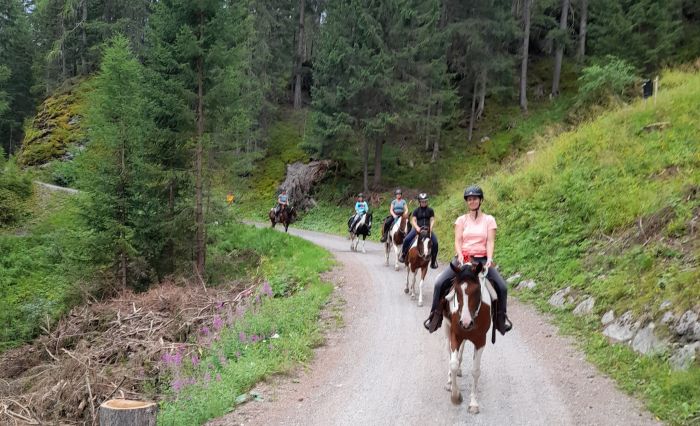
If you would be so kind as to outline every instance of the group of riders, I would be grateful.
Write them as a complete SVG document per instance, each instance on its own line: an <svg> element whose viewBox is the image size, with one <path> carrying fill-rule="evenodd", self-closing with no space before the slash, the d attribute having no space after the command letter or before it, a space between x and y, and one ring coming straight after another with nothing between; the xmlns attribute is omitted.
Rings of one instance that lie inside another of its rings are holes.
<svg viewBox="0 0 700 426"><path fill-rule="evenodd" d="M511 330L512 324L507 316L506 309L507 287L505 282L494 265L495 236L497 225L494 217L480 211L484 198L483 190L477 186L468 186L463 194L466 205L466 213L455 220L455 256L452 262L456 268L447 267L436 279L430 316L424 321L424 326L431 333L441 327L443 316L441 299L448 293L456 274L453 269L459 270L463 264L478 262L489 271L486 276L493 285L498 297L498 306L495 324L496 328L502 335ZM410 215L411 228L404 239L399 261L404 263L408 252L418 234L424 228L429 232L432 243L430 268L437 269L438 239L433 231L436 219L434 210L428 206L429 196L425 193L420 193L417 197L419 205ZM381 242L386 242L390 230L396 222L408 214L408 205L400 189L395 189L395 197L390 204L389 213L383 223ZM356 196L355 213L348 221L348 231L352 233L356 227L369 212L369 207L362 192ZM284 189L279 196L276 213L288 206L288 197Z"/></svg>

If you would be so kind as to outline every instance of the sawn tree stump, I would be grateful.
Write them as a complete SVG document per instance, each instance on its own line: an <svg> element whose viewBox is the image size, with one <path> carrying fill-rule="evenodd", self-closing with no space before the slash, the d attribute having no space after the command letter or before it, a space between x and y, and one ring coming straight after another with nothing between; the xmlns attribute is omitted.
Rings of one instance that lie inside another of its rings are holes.
<svg viewBox="0 0 700 426"><path fill-rule="evenodd" d="M153 402L122 399L113 399L102 403L99 409L99 420L101 426L156 426L157 404Z"/></svg>

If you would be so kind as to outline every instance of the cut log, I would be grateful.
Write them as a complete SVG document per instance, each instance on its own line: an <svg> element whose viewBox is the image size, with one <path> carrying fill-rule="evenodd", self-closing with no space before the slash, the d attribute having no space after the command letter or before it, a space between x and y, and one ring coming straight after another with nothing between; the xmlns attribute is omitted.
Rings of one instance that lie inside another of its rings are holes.
<svg viewBox="0 0 700 426"><path fill-rule="evenodd" d="M101 426L155 426L157 417L157 404L153 402L122 399L112 399L101 404L99 411L99 422Z"/></svg>
<svg viewBox="0 0 700 426"><path fill-rule="evenodd" d="M287 173L285 181L280 185L279 190L286 189L291 202L297 210L306 210L315 206L315 202L310 195L311 190L314 185L323 179L327 171L334 163L329 160L324 160L320 161L315 161L305 164L298 162L287 165Z"/></svg>

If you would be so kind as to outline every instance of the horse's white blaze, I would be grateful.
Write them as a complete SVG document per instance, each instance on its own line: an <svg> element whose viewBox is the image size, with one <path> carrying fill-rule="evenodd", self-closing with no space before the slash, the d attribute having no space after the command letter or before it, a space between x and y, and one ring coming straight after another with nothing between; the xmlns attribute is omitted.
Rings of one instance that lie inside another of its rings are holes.
<svg viewBox="0 0 700 426"><path fill-rule="evenodd" d="M473 320L471 313L469 309L469 297L466 291L467 284L464 283L459 286L459 291L461 291L463 296L463 307L461 311L460 322L465 326L469 325Z"/></svg>

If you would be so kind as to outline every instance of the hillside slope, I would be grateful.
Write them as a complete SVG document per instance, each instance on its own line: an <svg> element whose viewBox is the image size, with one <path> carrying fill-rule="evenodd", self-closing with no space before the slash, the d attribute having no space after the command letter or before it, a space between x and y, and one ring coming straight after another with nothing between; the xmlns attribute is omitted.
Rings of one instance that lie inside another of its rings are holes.
<svg viewBox="0 0 700 426"><path fill-rule="evenodd" d="M697 226L700 215L700 113L700 73L669 72L663 78L657 103L639 101L606 114L556 138L543 140L532 155L526 155L480 182L486 192L485 211L495 216L499 224L496 259L505 273L519 273L536 281L534 289L523 291L523 297L533 301L545 310L554 310L546 301L558 290L571 287L570 301L559 317L566 329L580 334L592 358L602 368L617 378L626 389L646 398L655 413L667 421L684 423L700 420L700 367L696 360L686 372L671 373L666 359L680 348L700 338L692 333L678 334L680 316L691 317L700 310L700 237ZM601 315L611 310L616 319L629 310L632 320L642 326L654 321L656 337L669 342L658 356L640 358L625 347L608 345L602 335ZM436 208L438 217L454 218L465 212L462 188L472 179L454 181L448 188L449 198ZM592 315L570 316L571 309L589 296L595 299ZM439 222L439 234L449 236L452 224L447 220Z"/></svg>

